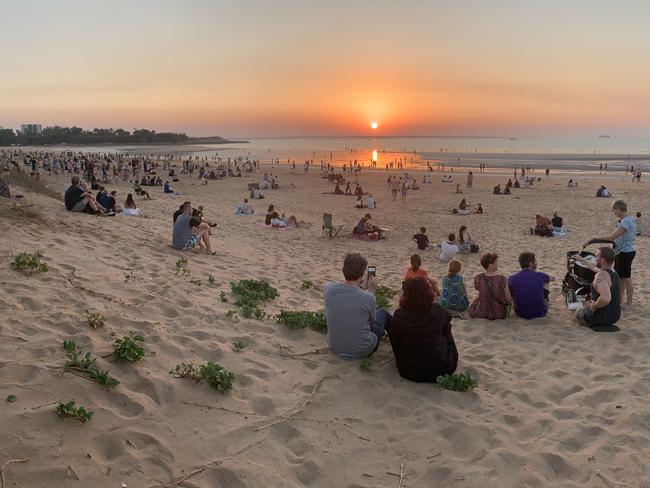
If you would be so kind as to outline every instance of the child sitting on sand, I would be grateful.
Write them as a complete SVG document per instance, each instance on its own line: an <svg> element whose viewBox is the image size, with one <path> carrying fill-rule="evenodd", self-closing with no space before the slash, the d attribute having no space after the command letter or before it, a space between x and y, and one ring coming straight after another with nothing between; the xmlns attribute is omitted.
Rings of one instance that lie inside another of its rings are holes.
<svg viewBox="0 0 650 488"><path fill-rule="evenodd" d="M413 235L413 239L417 242L418 249L423 250L424 250L428 247L429 243L428 237L426 234L426 228L424 227L420 227L420 233Z"/></svg>
<svg viewBox="0 0 650 488"><path fill-rule="evenodd" d="M439 305L448 310L459 312L465 311L469 305L465 286L463 278L460 274L462 266L460 261L454 259L449 262L447 275L443 277L441 294L438 301Z"/></svg>
<svg viewBox="0 0 650 488"><path fill-rule="evenodd" d="M410 259L411 266L407 270L404 277L404 282L412 278L417 277L428 278L427 271L421 267L421 258L419 254L413 254Z"/></svg>

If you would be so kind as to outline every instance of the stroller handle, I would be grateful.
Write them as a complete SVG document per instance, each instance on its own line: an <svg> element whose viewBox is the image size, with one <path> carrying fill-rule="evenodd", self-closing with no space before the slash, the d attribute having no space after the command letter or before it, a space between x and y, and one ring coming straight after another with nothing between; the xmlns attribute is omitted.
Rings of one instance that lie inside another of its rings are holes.
<svg viewBox="0 0 650 488"><path fill-rule="evenodd" d="M590 245L602 243L603 244L612 244L614 248L615 246L614 241L602 239L591 239L583 246L583 250Z"/></svg>

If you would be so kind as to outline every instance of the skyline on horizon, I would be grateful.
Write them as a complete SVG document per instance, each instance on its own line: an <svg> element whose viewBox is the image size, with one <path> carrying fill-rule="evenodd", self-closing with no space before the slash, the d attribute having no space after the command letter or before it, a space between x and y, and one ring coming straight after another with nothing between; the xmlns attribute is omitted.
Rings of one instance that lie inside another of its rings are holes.
<svg viewBox="0 0 650 488"><path fill-rule="evenodd" d="M7 69L0 81L0 126L14 129L25 123L106 128L143 128L231 138L307 136L418 136L517 137L596 136L639 137L650 132L650 31L643 21L650 16L650 4L639 0L614 5L603 1L547 2L543 5L505 0L483 3L356 1L352 6L339 0L313 5L287 0L270 4L257 0L247 2L159 1L91 3L73 0L50 2L3 0L4 29L0 34ZM374 131L369 126L374 120L380 126Z"/></svg>

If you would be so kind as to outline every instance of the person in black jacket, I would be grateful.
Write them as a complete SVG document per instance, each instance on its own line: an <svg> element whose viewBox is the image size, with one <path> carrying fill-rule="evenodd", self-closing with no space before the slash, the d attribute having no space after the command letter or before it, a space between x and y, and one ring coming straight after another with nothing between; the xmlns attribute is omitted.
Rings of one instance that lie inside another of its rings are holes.
<svg viewBox="0 0 650 488"><path fill-rule="evenodd" d="M452 373L457 369L458 353L451 330L451 316L449 312L436 303L437 296L427 280L422 278L412 278L404 283L400 306L393 316L390 328L387 328L399 373L403 378L417 382L435 382L438 376Z"/></svg>

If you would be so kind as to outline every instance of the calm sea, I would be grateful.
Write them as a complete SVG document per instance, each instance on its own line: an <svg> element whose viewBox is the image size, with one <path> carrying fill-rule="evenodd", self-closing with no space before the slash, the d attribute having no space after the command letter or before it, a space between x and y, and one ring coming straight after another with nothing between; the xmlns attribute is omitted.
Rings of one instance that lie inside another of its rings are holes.
<svg viewBox="0 0 650 488"><path fill-rule="evenodd" d="M305 160L312 160L317 164L323 161L341 165L355 160L365 164L376 159L378 167L383 168L388 163L401 160L408 166L436 165L474 167L484 162L488 167L509 167L522 165L544 167L584 169L598 169L599 165L606 162L611 169L621 169L630 164L645 169L650 168L650 138L593 137L589 138L477 138L455 137L301 137L297 138L254 138L245 143L219 145L205 144L189 146L77 146L68 150L87 152L101 152L175 154L185 157L212 158L216 156L227 158L243 157L267 161L278 158L283 165L292 160L301 166Z"/></svg>

